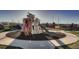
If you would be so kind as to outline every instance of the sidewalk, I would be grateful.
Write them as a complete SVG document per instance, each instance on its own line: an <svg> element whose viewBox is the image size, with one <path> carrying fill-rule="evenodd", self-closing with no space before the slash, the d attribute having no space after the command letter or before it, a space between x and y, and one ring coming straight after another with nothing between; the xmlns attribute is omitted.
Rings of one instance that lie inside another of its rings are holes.
<svg viewBox="0 0 79 59"><path fill-rule="evenodd" d="M4 36L7 35L5 34L9 32L2 32L4 33L0 33L0 44L3 45L9 45L13 42L12 41L16 40L15 39Z"/></svg>
<svg viewBox="0 0 79 59"><path fill-rule="evenodd" d="M70 44L75 42L79 40L79 36L78 38L76 35L69 33L68 33L64 31L53 31L49 30L49 32L60 32L66 34L66 37L58 39L59 40L50 40L50 42L51 42L56 46L58 46ZM48 38L51 39L53 38Z"/></svg>

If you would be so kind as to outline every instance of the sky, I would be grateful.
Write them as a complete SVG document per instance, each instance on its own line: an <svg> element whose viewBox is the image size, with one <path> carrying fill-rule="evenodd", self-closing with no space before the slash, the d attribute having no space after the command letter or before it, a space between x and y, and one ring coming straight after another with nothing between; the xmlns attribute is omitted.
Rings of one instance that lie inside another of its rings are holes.
<svg viewBox="0 0 79 59"><path fill-rule="evenodd" d="M41 23L53 23L53 22L65 24L71 24L72 23L79 24L79 10L29 10L29 12L33 14L38 18L39 18ZM0 22L15 22L22 23L23 19L24 18L28 16L26 16L27 14L27 10L0 10Z"/></svg>

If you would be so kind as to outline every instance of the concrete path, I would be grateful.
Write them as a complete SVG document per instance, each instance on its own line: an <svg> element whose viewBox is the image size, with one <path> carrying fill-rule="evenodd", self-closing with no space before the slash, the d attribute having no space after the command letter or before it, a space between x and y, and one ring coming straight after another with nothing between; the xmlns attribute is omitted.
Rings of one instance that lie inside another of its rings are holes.
<svg viewBox="0 0 79 59"><path fill-rule="evenodd" d="M50 41L56 46L58 46L70 44L75 42L79 40L79 37L73 34L69 33L66 32L61 30L59 31L48 30L50 31L48 32L60 32L65 34L66 36L66 37L58 39L59 40L52 40L53 39L50 37L51 38L47 37L50 39L51 39Z"/></svg>
<svg viewBox="0 0 79 59"><path fill-rule="evenodd" d="M3 32L1 33L0 34L0 44L8 45L15 39L7 37L6 38L6 34L9 32Z"/></svg>

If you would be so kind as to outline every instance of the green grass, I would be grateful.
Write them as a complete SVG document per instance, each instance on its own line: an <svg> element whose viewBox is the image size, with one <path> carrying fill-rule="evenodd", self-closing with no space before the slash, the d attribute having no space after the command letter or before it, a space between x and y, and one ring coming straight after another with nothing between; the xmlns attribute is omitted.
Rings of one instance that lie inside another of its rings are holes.
<svg viewBox="0 0 79 59"><path fill-rule="evenodd" d="M9 27L5 27L4 29L0 30L0 34L2 32L9 31L12 29Z"/></svg>
<svg viewBox="0 0 79 59"><path fill-rule="evenodd" d="M79 31L71 31L68 33L71 33L77 35L79 38Z"/></svg>
<svg viewBox="0 0 79 59"><path fill-rule="evenodd" d="M9 46L5 45L1 45L0 43L0 49L4 49Z"/></svg>

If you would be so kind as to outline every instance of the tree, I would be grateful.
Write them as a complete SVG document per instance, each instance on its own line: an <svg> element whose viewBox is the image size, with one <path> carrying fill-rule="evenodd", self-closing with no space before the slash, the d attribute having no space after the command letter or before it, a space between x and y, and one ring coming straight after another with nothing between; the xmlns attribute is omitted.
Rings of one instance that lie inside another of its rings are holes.
<svg viewBox="0 0 79 59"><path fill-rule="evenodd" d="M74 24L73 22L70 26L70 30L73 30L74 26Z"/></svg>
<svg viewBox="0 0 79 59"><path fill-rule="evenodd" d="M46 27L49 27L49 25L50 24L46 23Z"/></svg>
<svg viewBox="0 0 79 59"><path fill-rule="evenodd" d="M53 22L53 26L51 26L55 29L56 24L54 23L56 22Z"/></svg>

